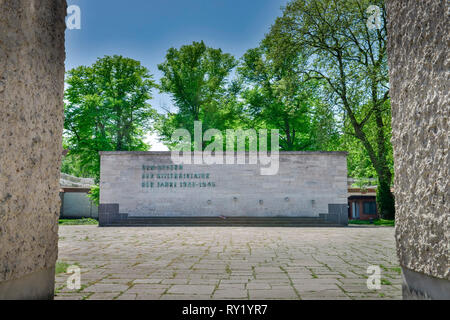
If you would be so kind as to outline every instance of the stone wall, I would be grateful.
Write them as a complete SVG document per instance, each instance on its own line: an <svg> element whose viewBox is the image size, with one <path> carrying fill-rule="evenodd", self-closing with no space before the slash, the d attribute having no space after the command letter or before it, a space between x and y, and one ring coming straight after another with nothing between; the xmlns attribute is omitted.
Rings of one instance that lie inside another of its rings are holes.
<svg viewBox="0 0 450 320"><path fill-rule="evenodd" d="M119 204L120 213L136 216L170 216L181 217L185 216L206 217L223 215L233 217L243 216L252 217L316 217L329 212L328 204L347 204L347 170L346 153L332 152L281 152L279 158L279 170L277 175L261 175L260 165L220 165L192 165L174 166L169 152L101 152L101 161L100 204Z"/></svg>
<svg viewBox="0 0 450 320"><path fill-rule="evenodd" d="M450 296L449 241L450 194L449 181L449 114L450 110L449 55L449 2L444 0L402 1L389 0L387 4L389 41L388 46L391 90L393 137L395 164L395 191L397 218L396 225L396 235L399 259L404 271L405 282L404 293L407 298L416 297L441 298Z"/></svg>
<svg viewBox="0 0 450 320"><path fill-rule="evenodd" d="M49 298L53 297L54 268L57 257L58 221L60 203L59 194L59 178L62 147L64 69L65 52L64 41L66 0L0 0L0 179L0 299L17 298Z"/></svg>

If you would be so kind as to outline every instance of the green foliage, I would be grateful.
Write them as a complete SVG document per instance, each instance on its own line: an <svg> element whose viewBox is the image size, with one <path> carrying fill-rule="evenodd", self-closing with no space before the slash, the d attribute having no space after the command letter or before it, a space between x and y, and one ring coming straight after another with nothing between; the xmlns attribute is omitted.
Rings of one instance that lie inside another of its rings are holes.
<svg viewBox="0 0 450 320"><path fill-rule="evenodd" d="M395 222L394 220L376 219L371 222L368 220L349 220L349 224L352 225L368 225L385 226L389 226L393 227L395 226Z"/></svg>
<svg viewBox="0 0 450 320"><path fill-rule="evenodd" d="M99 185L96 185L92 186L89 194L88 195L92 202L98 206L99 206L100 200L100 189Z"/></svg>
<svg viewBox="0 0 450 320"><path fill-rule="evenodd" d="M82 165L81 160L79 155L75 154L69 154L64 157L62 161L61 172L77 177L88 178L92 176L92 173L88 170L86 170L86 167Z"/></svg>
<svg viewBox="0 0 450 320"><path fill-rule="evenodd" d="M67 146L70 150L69 156L63 166L64 170L69 171L68 167L73 165L72 170L84 176L87 174L99 180L99 151L124 151L147 150L148 146L143 142L144 136L149 129L151 120L156 113L147 102L151 97L150 92L155 85L152 80L148 70L137 61L119 56L105 56L89 67L81 66L67 72L65 98L65 133Z"/></svg>
<svg viewBox="0 0 450 320"><path fill-rule="evenodd" d="M228 76L237 63L232 55L224 53L220 50L207 47L202 41L183 46L179 49L172 48L168 50L165 61L157 67L163 74L160 86L161 91L170 94L177 108L177 112L168 112L164 115L159 115L156 127L163 141L170 146L176 145L178 141L171 141L172 133L179 128L187 129L193 137L194 130L194 121L201 121L203 125L203 131L213 128L218 130L234 127L239 118L239 107L234 92L236 84L228 84Z"/></svg>
<svg viewBox="0 0 450 320"><path fill-rule="evenodd" d="M366 178L377 178L377 173L373 165L366 148L365 149L360 140L353 135L349 134L344 134L341 138L341 149L349 151L348 160L348 166L349 174L351 177L363 179ZM391 124L390 101L385 101L385 111L383 114L382 120L384 125L383 132L385 139L383 139L386 161L392 176L393 176L393 150L391 142L392 129ZM366 135L368 140L372 145L376 145L377 141L377 126L374 118L369 119L365 128ZM347 123L345 125L346 129L345 131L351 131L351 124Z"/></svg>
<svg viewBox="0 0 450 320"><path fill-rule="evenodd" d="M57 275L66 272L70 265L67 263L59 261L57 261L55 267L55 274Z"/></svg>
<svg viewBox="0 0 450 320"><path fill-rule="evenodd" d="M272 53L278 49L273 47L271 42L266 40L257 48L248 50L245 54L239 67L238 72L245 86L242 92L242 96L246 104L246 111L252 121L252 127L261 127L269 129L280 129L280 148L285 151L300 150L326 150L335 147L338 141L338 135L332 113L328 112L328 106L319 98L317 81L307 81L300 71L301 65L305 63L301 56L291 51L283 52L282 63L279 62L280 57Z"/></svg>
<svg viewBox="0 0 450 320"><path fill-rule="evenodd" d="M62 161L61 172L77 177L85 178L89 178L93 175L82 164L79 154L70 153L63 157ZM67 142L67 138L63 136L63 150L69 150L69 145Z"/></svg>
<svg viewBox="0 0 450 320"><path fill-rule="evenodd" d="M285 56L297 53L305 62L302 66L300 72L304 73L306 78L317 81L321 84L323 96L331 105L336 106L335 116L342 120L341 129L344 135L344 143L356 150L358 145L346 136L353 136L359 143L359 148L364 148L365 154L358 152L350 157L350 168L359 175L374 175L366 159L369 159L379 181L383 195L378 201L383 209L383 214L391 217L395 215L392 195L389 188L392 182L392 168L389 157L390 151L390 113L387 56L386 50L387 46L386 12L383 0L293 0L284 9L283 16L277 19L266 40L271 43L275 53L273 57L282 64ZM371 5L376 5L381 8L381 29L369 30L367 24L370 15L365 10Z"/></svg>

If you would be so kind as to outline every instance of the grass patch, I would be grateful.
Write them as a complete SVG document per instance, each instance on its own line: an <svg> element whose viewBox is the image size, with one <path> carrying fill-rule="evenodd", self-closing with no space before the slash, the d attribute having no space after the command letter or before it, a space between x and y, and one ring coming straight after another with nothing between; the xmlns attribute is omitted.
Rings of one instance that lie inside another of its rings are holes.
<svg viewBox="0 0 450 320"><path fill-rule="evenodd" d="M226 265L225 270L228 275L231 275L232 271L229 265Z"/></svg>
<svg viewBox="0 0 450 320"><path fill-rule="evenodd" d="M306 268L311 272L311 276L315 279L319 278L311 268Z"/></svg>
<svg viewBox="0 0 450 320"><path fill-rule="evenodd" d="M57 274L66 273L67 269L71 266L76 266L80 267L79 263L76 262L71 264L61 261L57 261L55 267L55 274Z"/></svg>
<svg viewBox="0 0 450 320"><path fill-rule="evenodd" d="M80 219L60 219L59 221L59 225L98 225L98 221L96 219L88 218L84 218Z"/></svg>
<svg viewBox="0 0 450 320"><path fill-rule="evenodd" d="M395 226L395 222L394 220L376 219L378 220L373 220L372 223L368 220L349 220L349 224L358 225L368 225L385 226L389 226L393 227Z"/></svg>
<svg viewBox="0 0 450 320"><path fill-rule="evenodd" d="M400 267L393 267L395 268L391 268L391 270L399 274L401 274L401 272L402 272Z"/></svg>
<svg viewBox="0 0 450 320"><path fill-rule="evenodd" d="M389 269L385 266L381 264L378 266L381 266L379 267L385 271L389 271Z"/></svg>
<svg viewBox="0 0 450 320"><path fill-rule="evenodd" d="M58 274L65 273L67 269L70 265L70 264L63 262L56 262L55 270L55 274Z"/></svg>

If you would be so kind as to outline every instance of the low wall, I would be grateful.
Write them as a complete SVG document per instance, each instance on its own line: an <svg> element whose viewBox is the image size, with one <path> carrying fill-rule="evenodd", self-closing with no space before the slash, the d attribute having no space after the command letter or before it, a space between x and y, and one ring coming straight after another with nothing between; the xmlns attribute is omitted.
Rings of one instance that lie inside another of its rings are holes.
<svg viewBox="0 0 450 320"><path fill-rule="evenodd" d="M87 192L72 192L61 192L60 196L62 201L60 216L60 218L65 219L92 218L98 219L98 208L92 201L88 196Z"/></svg>

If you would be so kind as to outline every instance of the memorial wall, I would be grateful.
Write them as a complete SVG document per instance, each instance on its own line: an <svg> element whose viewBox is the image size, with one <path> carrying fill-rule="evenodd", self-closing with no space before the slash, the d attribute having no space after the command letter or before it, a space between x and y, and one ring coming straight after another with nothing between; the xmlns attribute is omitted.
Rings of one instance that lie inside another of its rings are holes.
<svg viewBox="0 0 450 320"><path fill-rule="evenodd" d="M100 204L104 205L119 204L119 213L134 217L195 217L224 216L237 217L241 216L256 217L317 217L321 214L327 214L329 204L347 204L347 169L346 152L280 152L277 174L272 175L262 175L261 164L177 164L172 160L170 152L101 152Z"/></svg>

